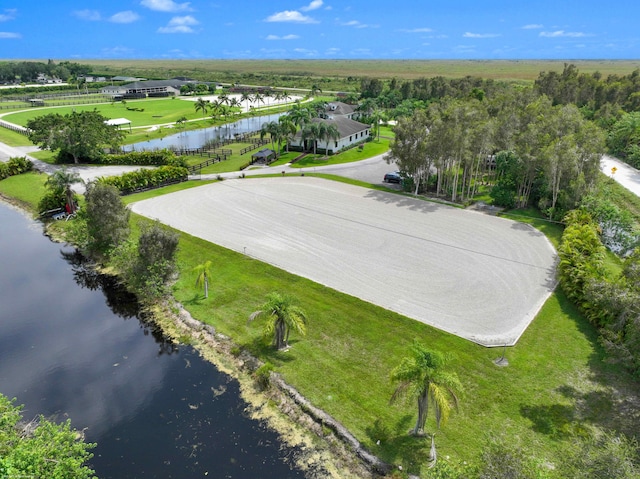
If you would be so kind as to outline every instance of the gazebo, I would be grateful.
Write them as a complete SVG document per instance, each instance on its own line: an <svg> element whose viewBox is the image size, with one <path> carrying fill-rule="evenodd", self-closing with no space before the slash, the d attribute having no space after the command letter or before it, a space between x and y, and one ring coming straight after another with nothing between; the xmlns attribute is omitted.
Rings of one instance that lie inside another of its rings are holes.
<svg viewBox="0 0 640 479"><path fill-rule="evenodd" d="M115 119L110 119L105 121L105 125L106 124L110 126L117 126L119 130L123 125L129 125L129 129L131 133L131 121L125 118L117 118Z"/></svg>
<svg viewBox="0 0 640 479"><path fill-rule="evenodd" d="M252 164L257 163L261 163L268 164L274 159L276 155L274 151L270 149L263 149L251 155L252 160L251 161Z"/></svg>

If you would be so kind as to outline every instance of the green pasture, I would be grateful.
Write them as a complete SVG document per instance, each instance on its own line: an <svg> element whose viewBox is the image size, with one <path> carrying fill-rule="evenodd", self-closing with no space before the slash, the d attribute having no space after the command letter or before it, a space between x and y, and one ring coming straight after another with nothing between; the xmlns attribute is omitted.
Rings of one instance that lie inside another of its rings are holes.
<svg viewBox="0 0 640 479"><path fill-rule="evenodd" d="M604 77L611 74L627 75L640 67L640 60L375 60L296 60L292 59L282 60L275 59L263 60L182 60L178 62L172 59L160 60L92 60L86 63L93 65L96 73L111 74L128 74L135 76L166 78L172 76L188 75L192 76L197 73L199 80L233 81L242 77L265 79L272 79L278 83L278 77L292 77L298 86L308 88L314 83L323 88L326 83L335 86L341 82L327 81L333 79L342 79L345 87L358 82L347 82L347 77L358 79L364 77L386 79L411 79L440 76L451 78L460 78L468 75L501 80L533 81L541 71L555 71L561 74L565 63L575 64L580 71L586 73L600 72Z"/></svg>
<svg viewBox="0 0 640 479"><path fill-rule="evenodd" d="M53 109L47 108L35 108L6 115L2 118L8 121L20 125L25 126L30 119L48 114L55 113L62 115L66 115L76 111L87 111L97 110L100 114L109 119L124 118L131 120L131 128L173 123L183 117L192 120L202 119L202 112L195 112L194 101L182 100L178 98L172 99L158 99L128 100L123 102L78 105L57 107ZM129 128L122 126L125 130Z"/></svg>
<svg viewBox="0 0 640 479"><path fill-rule="evenodd" d="M32 144L26 136L20 133L15 132L6 128L0 127L0 142L10 146L16 147L21 146L28 146Z"/></svg>

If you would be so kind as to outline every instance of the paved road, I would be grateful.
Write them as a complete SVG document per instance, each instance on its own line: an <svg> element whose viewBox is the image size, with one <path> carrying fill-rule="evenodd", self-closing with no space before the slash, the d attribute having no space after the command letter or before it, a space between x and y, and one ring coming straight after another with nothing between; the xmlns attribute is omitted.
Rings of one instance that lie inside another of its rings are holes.
<svg viewBox="0 0 640 479"><path fill-rule="evenodd" d="M615 158L605 155L601 162L601 170L608 176L612 177L623 186L638 196L640 196L640 172L636 169L621 161ZM612 173L612 168L615 167L616 169L615 173Z"/></svg>

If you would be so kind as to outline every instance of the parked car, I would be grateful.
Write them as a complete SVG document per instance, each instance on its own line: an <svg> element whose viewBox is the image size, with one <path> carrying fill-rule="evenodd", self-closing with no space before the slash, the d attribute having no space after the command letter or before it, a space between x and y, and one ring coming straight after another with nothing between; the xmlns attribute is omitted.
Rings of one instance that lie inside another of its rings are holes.
<svg viewBox="0 0 640 479"><path fill-rule="evenodd" d="M384 177L383 181L389 183L401 183L402 181L402 177L399 171L394 171L396 172L390 172L384 175Z"/></svg>

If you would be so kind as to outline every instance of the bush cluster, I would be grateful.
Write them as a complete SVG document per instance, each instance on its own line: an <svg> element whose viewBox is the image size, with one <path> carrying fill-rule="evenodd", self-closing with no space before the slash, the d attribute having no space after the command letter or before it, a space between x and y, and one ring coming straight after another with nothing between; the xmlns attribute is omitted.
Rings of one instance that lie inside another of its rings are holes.
<svg viewBox="0 0 640 479"><path fill-rule="evenodd" d="M10 158L8 162L0 162L0 180L4 179L8 177L21 174L33 170L33 163L25 157L14 157Z"/></svg>
<svg viewBox="0 0 640 479"><path fill-rule="evenodd" d="M640 250L636 248L634 252L625 259L622 273L616 276L609 274L604 266L605 248L600 239L600 227L585 210L574 210L564 218L567 223L558 252L560 257L559 272L560 283L565 293L595 327L599 329L599 340L611 359L625 365L633 374L640 375Z"/></svg>
<svg viewBox="0 0 640 479"><path fill-rule="evenodd" d="M187 167L186 159L178 157L170 150L165 149L156 151L126 152L128 153L104 155L99 159L98 163L108 165L143 165L162 166L167 165L174 166Z"/></svg>
<svg viewBox="0 0 640 479"><path fill-rule="evenodd" d="M154 169L141 169L118 176L106 177L102 177L97 180L101 183L115 186L122 194L129 194L136 191L141 190L158 187L163 185L186 180L188 176L188 171L185 167L171 166L161 166Z"/></svg>

